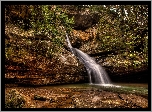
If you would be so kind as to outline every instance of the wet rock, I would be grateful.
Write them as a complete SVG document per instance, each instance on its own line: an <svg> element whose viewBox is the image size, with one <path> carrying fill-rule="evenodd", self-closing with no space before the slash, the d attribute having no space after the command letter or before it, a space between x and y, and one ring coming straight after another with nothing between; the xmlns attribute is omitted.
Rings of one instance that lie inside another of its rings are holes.
<svg viewBox="0 0 152 112"><path fill-rule="evenodd" d="M59 108L75 108L75 105L71 104L67 104L65 105L57 107Z"/></svg>
<svg viewBox="0 0 152 112"><path fill-rule="evenodd" d="M96 101L100 100L100 97L96 96L94 96L92 100L92 102L96 102Z"/></svg>
<svg viewBox="0 0 152 112"><path fill-rule="evenodd" d="M36 95L34 95L33 99L35 100L46 101L47 99L47 98L42 96Z"/></svg>
<svg viewBox="0 0 152 112"><path fill-rule="evenodd" d="M39 107L42 108L51 108L51 105L49 101L45 101L43 106Z"/></svg>
<svg viewBox="0 0 152 112"><path fill-rule="evenodd" d="M45 105L45 108L57 108L58 104L56 103L50 103L49 106L46 107Z"/></svg>
<svg viewBox="0 0 152 112"><path fill-rule="evenodd" d="M144 98L139 96L136 96L132 94L124 95L126 94L120 94L120 96L122 99L123 100L128 104L129 104L133 107L143 108L147 108L148 103L147 99Z"/></svg>
<svg viewBox="0 0 152 112"><path fill-rule="evenodd" d="M63 88L65 87L59 88L59 87L44 89L46 88L35 88L37 89L31 88L25 88L21 87L15 89L20 92L24 95L27 96L27 95L31 98L32 104L33 106L34 104L35 108L148 108L148 98L145 98L141 96L135 94L131 94L127 93L108 92L107 90L100 91L99 92L97 88ZM40 97L46 98L48 100L34 100L33 98L33 94L35 94ZM28 107L33 108L29 105L25 107ZM7 90L10 90L10 88L7 88ZM109 91L112 89L110 88L109 88Z"/></svg>

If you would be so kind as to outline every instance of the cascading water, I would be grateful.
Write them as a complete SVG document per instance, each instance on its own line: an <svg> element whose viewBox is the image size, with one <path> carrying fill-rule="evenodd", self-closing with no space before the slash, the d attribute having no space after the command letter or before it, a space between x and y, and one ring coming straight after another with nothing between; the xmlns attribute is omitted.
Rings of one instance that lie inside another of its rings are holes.
<svg viewBox="0 0 152 112"><path fill-rule="evenodd" d="M67 34L66 33L66 37L68 45L71 51L80 61L81 62L83 63L86 68L87 72L89 76L90 84L110 84L110 81L105 70L104 71L103 67L96 63L96 61L91 57L87 54L76 48L73 48L70 42Z"/></svg>

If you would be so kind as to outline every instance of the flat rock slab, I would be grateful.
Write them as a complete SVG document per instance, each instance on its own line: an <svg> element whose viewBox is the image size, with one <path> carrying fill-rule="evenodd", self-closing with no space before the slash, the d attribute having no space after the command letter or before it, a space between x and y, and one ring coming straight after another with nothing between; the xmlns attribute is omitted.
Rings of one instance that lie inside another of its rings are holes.
<svg viewBox="0 0 152 112"><path fill-rule="evenodd" d="M13 89L14 89L23 95L29 98L31 102L30 102L33 106L35 108L148 108L148 99L144 98L144 97L129 93L124 94L124 93L109 92L104 90L102 90L98 91L98 89L88 88L75 88L55 87L48 88L38 87L34 87L36 88L28 87L6 87L5 90L6 93ZM46 99L47 100L42 101L38 99L34 99L35 96ZM31 107L26 107L25 105L25 108L29 108Z"/></svg>

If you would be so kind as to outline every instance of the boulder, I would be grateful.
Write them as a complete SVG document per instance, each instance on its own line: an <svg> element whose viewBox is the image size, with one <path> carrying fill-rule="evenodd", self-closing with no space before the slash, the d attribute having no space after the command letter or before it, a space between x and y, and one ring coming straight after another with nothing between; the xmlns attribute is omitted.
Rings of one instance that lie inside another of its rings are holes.
<svg viewBox="0 0 152 112"><path fill-rule="evenodd" d="M17 92L17 91L13 89L13 91L12 89L9 93L5 94L5 108L21 108L25 105L25 101L24 97L19 94L19 92Z"/></svg>
<svg viewBox="0 0 152 112"><path fill-rule="evenodd" d="M99 17L100 17L98 13L87 13L89 14L82 12L84 13L67 14L71 17L75 16L74 17L74 22L75 20L74 29L77 30L82 30L83 31L91 27L99 22Z"/></svg>

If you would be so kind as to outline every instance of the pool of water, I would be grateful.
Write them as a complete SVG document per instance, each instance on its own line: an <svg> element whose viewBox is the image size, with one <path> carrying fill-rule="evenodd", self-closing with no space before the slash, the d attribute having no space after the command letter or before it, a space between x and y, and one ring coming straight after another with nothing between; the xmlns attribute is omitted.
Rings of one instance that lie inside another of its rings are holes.
<svg viewBox="0 0 152 112"><path fill-rule="evenodd" d="M40 87L41 88L45 88L58 87L62 87L66 88L64 87L69 88L83 88L98 87L128 87L143 88L148 89L148 84L146 83L120 83L106 84L92 84L86 83L83 83L79 84L66 84L52 85Z"/></svg>
<svg viewBox="0 0 152 112"><path fill-rule="evenodd" d="M105 84L95 84L97 85L87 83L84 83L80 84L61 84L51 85L35 87L34 88L45 89L61 88L69 88L73 89L73 88L77 89L90 90L105 91L119 93L130 94L134 94L142 96L146 98L148 98L148 84L144 83L143 84L139 83L121 83ZM34 87L22 87L18 86L17 88L32 88Z"/></svg>
<svg viewBox="0 0 152 112"><path fill-rule="evenodd" d="M127 93L131 93L135 94L144 95L148 96L148 84L144 83L145 84L133 83L122 83L106 84L95 84L97 85L86 83L82 83L84 84L68 84L58 85L54 85L39 87L40 88L48 88L46 89L51 88L75 88L88 89L92 89L103 90L111 92Z"/></svg>

